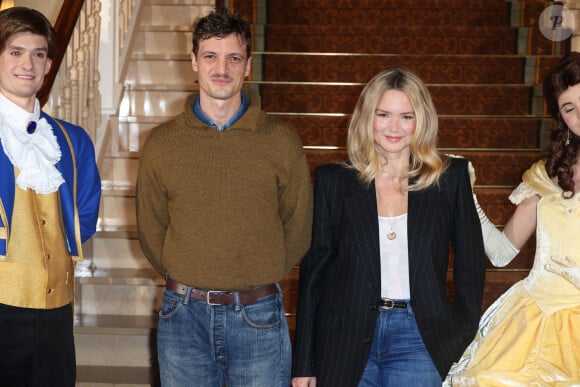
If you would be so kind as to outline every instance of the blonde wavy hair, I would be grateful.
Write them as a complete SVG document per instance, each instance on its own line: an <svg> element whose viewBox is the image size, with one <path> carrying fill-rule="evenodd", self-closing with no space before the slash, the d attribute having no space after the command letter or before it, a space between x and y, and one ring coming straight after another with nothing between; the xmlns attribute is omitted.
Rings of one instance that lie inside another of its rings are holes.
<svg viewBox="0 0 580 387"><path fill-rule="evenodd" d="M396 90L403 92L408 98L414 111L416 119L416 129L410 141L410 152L409 169L407 175L409 182L408 190L413 191L420 190L438 184L440 177L448 165L448 158L440 155L436 147L438 132L438 117L430 95L424 83L412 72L404 68L394 68L384 70L373 77L362 90L349 123L347 139L347 146L351 167L357 171L361 181L366 184L370 184L375 178L379 170L380 161L387 159L381 157L382 149L374 142L373 124L375 117L375 111L385 91Z"/></svg>

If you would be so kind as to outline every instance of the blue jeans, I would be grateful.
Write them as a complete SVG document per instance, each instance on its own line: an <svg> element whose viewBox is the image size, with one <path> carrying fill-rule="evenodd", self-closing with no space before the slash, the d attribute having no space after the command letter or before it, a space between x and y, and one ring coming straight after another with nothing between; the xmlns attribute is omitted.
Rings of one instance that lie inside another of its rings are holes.
<svg viewBox="0 0 580 387"><path fill-rule="evenodd" d="M288 326L284 313L282 294L278 285L278 293L260 299L254 305L213 305L186 297L169 289L165 289L159 320L157 336L158 356L162 387L222 387L224 382L230 387L288 387L290 383L291 367L291 347Z"/></svg>
<svg viewBox="0 0 580 387"><path fill-rule="evenodd" d="M395 308L388 310L380 310L369 358L360 383L358 387L418 386L425 387L434 386L441 387L442 380L421 338L410 304L406 309Z"/></svg>

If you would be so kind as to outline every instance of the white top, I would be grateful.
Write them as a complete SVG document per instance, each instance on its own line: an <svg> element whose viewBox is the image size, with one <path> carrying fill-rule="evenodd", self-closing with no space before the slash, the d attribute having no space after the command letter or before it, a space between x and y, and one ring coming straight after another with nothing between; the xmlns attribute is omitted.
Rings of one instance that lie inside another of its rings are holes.
<svg viewBox="0 0 580 387"><path fill-rule="evenodd" d="M410 300L410 294L409 275L408 252L407 223L407 214L403 214L395 217L378 217L379 225L380 256L381 264L381 297L385 297L398 300ZM396 238L390 240L386 235L393 230L396 234Z"/></svg>

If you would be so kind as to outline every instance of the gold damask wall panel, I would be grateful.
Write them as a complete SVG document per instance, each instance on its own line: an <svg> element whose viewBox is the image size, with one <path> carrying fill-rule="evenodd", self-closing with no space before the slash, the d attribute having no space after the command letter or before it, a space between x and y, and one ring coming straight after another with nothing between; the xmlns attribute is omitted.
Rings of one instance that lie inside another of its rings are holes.
<svg viewBox="0 0 580 387"><path fill-rule="evenodd" d="M403 54L492 55L509 55L515 53L517 40L517 29L509 27L451 27L447 26L437 27L422 26L418 27L366 26L346 25L342 26L326 25L266 25L266 47L268 51L289 52L327 52L380 54L391 53Z"/></svg>
<svg viewBox="0 0 580 387"><path fill-rule="evenodd" d="M386 68L403 66L413 71L426 83L465 84L517 84L524 82L525 66L525 58L516 56L507 57L503 56L494 56L478 57L464 56L454 57L443 55L373 55L363 56L341 55L293 55L274 53L263 58L265 69L264 81L281 82L347 82L366 83L376 74Z"/></svg>
<svg viewBox="0 0 580 387"><path fill-rule="evenodd" d="M530 102L533 90L527 85L516 85L507 87L502 85L480 85L476 86L462 85L438 85L429 87L435 106L439 114L475 115L525 115L530 113ZM362 85L349 86L289 84L267 84L262 86L262 96L263 107L267 112L304 113L343 113L350 114L362 89Z"/></svg>

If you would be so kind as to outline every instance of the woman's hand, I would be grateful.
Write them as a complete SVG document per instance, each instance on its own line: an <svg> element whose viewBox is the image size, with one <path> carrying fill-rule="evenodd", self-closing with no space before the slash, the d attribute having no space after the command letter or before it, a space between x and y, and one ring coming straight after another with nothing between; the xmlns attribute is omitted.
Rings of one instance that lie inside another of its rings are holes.
<svg viewBox="0 0 580 387"><path fill-rule="evenodd" d="M292 382L291 386L294 387L316 387L316 377L294 377L293 379L292 377Z"/></svg>

